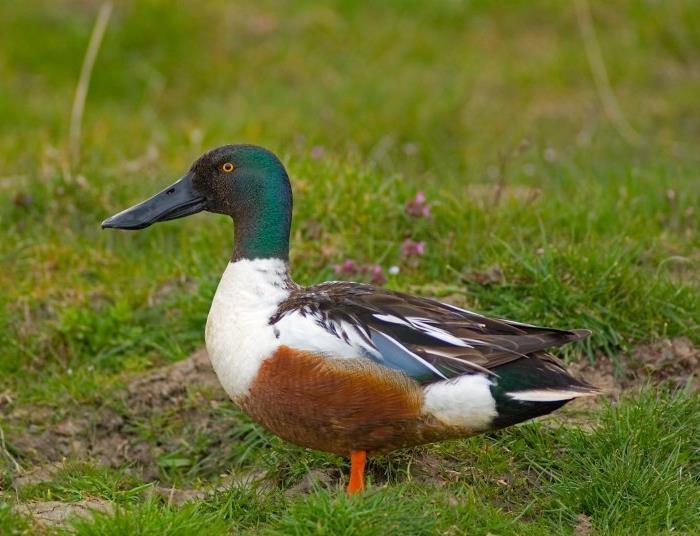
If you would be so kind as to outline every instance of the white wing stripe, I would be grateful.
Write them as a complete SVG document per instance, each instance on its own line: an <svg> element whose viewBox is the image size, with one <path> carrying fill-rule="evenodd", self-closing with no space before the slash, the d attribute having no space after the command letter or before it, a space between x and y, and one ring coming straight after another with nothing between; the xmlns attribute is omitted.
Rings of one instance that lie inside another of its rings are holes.
<svg viewBox="0 0 700 536"><path fill-rule="evenodd" d="M404 320L394 315L386 314L378 314L376 313L372 315L379 320L391 323L404 325L409 326L410 324Z"/></svg>
<svg viewBox="0 0 700 536"><path fill-rule="evenodd" d="M559 390L535 389L516 392L509 392L506 394L515 400L533 402L547 402L562 401L584 396L594 396L597 394L593 392L586 392L571 390Z"/></svg>
<svg viewBox="0 0 700 536"><path fill-rule="evenodd" d="M460 347L471 347L461 339L438 327L432 324L430 319L419 317L407 317L403 319L391 314L380 314L376 313L372 315L377 319L381 321L402 325L422 332L429 336L452 345Z"/></svg>
<svg viewBox="0 0 700 536"><path fill-rule="evenodd" d="M432 337L452 345L462 347L468 347L469 345L457 337L441 329L414 318L408 318L411 324L428 335Z"/></svg>

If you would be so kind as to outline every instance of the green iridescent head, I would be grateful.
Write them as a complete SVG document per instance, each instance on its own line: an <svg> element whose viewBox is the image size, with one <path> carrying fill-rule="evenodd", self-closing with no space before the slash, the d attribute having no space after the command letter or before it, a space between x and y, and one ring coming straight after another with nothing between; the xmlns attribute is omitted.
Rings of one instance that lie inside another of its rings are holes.
<svg viewBox="0 0 700 536"><path fill-rule="evenodd" d="M289 179L283 165L273 153L261 147L250 145L225 145L205 153L195 161L186 175L169 187L147 200L109 218L102 223L102 227L132 230L143 229L157 222L184 217L204 210L231 216L235 226L235 242L233 259L273 258L288 259L289 237L292 209L292 195Z"/></svg>

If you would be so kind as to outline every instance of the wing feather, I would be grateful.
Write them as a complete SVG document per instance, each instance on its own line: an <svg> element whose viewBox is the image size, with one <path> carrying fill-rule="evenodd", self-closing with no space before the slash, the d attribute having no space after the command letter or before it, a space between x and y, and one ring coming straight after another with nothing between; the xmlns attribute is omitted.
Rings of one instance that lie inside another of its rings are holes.
<svg viewBox="0 0 700 536"><path fill-rule="evenodd" d="M270 323L274 324L287 314L296 313L311 317L331 334L347 342L360 340L359 347L363 354L386 366L401 370L421 383L443 380L467 373L481 373L494 374L494 369L509 362L535 354L553 369L563 370L563 365L554 357L544 352L547 348L559 346L588 336L588 330L562 330L491 318L442 302L363 284L344 282L331 282L293 290L288 298L280 304ZM350 329L358 337L350 337Z"/></svg>

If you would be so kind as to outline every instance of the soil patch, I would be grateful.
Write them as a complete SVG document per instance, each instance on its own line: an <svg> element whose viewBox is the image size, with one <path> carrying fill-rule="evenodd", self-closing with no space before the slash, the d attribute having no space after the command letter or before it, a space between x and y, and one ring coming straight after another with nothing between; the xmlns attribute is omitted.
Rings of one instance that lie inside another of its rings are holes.
<svg viewBox="0 0 700 536"><path fill-rule="evenodd" d="M67 503L56 501L42 501L25 503L17 506L16 511L21 514L31 517L36 524L40 526L66 526L70 520L76 518L89 518L96 512L100 512L112 515L114 511L114 505L107 501L95 499L89 499L76 502Z"/></svg>
<svg viewBox="0 0 700 536"><path fill-rule="evenodd" d="M667 384L677 387L689 386L694 392L700 389L700 347L696 346L685 336L671 339L663 339L650 344L637 346L621 356L615 361L605 356L598 356L594 363L583 361L570 365L570 370L577 376L603 389L615 397L623 390L637 388L646 383Z"/></svg>
<svg viewBox="0 0 700 536"><path fill-rule="evenodd" d="M110 467L129 467L149 481L160 477L158 461L163 454L176 449L180 438L174 433L160 437L148 437L149 433L157 435L158 426L171 430L175 427L187 428L188 433L207 435L214 442L225 435L225 429L237 423L233 410L225 416L216 413L222 404L233 406L219 384L204 350L200 350L187 359L136 378L121 392L116 395L118 404L108 407L82 406L71 408L65 416L53 424L49 424L55 417L52 409L40 407L20 407L10 414L9 422L15 424L14 429L23 431L10 438L13 449L32 464L53 468L57 462L67 459L91 459ZM34 470L15 476L14 485L19 486L41 481L41 475L51 476L52 471Z"/></svg>
<svg viewBox="0 0 700 536"><path fill-rule="evenodd" d="M679 386L689 385L692 390L700 390L700 347L694 346L687 337L679 337L672 339L664 339L652 344L636 347L630 354L628 363L631 369L638 378L655 382L667 382Z"/></svg>

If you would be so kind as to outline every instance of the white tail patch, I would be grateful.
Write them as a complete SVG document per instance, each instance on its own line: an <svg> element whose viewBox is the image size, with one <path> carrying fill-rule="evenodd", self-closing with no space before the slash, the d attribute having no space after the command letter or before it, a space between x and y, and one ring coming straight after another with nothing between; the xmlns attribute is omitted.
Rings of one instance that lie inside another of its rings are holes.
<svg viewBox="0 0 700 536"><path fill-rule="evenodd" d="M486 376L478 374L466 374L449 380L436 382L429 385L424 389L424 400L423 411L449 426L461 427L472 432L484 431L490 428L494 419L497 415L496 403L490 390L492 383Z"/></svg>
<svg viewBox="0 0 700 536"><path fill-rule="evenodd" d="M549 402L569 400L579 397L588 396L595 396L599 393L595 391L561 390L537 389L529 390L515 392L509 392L506 394L514 400L532 402Z"/></svg>

